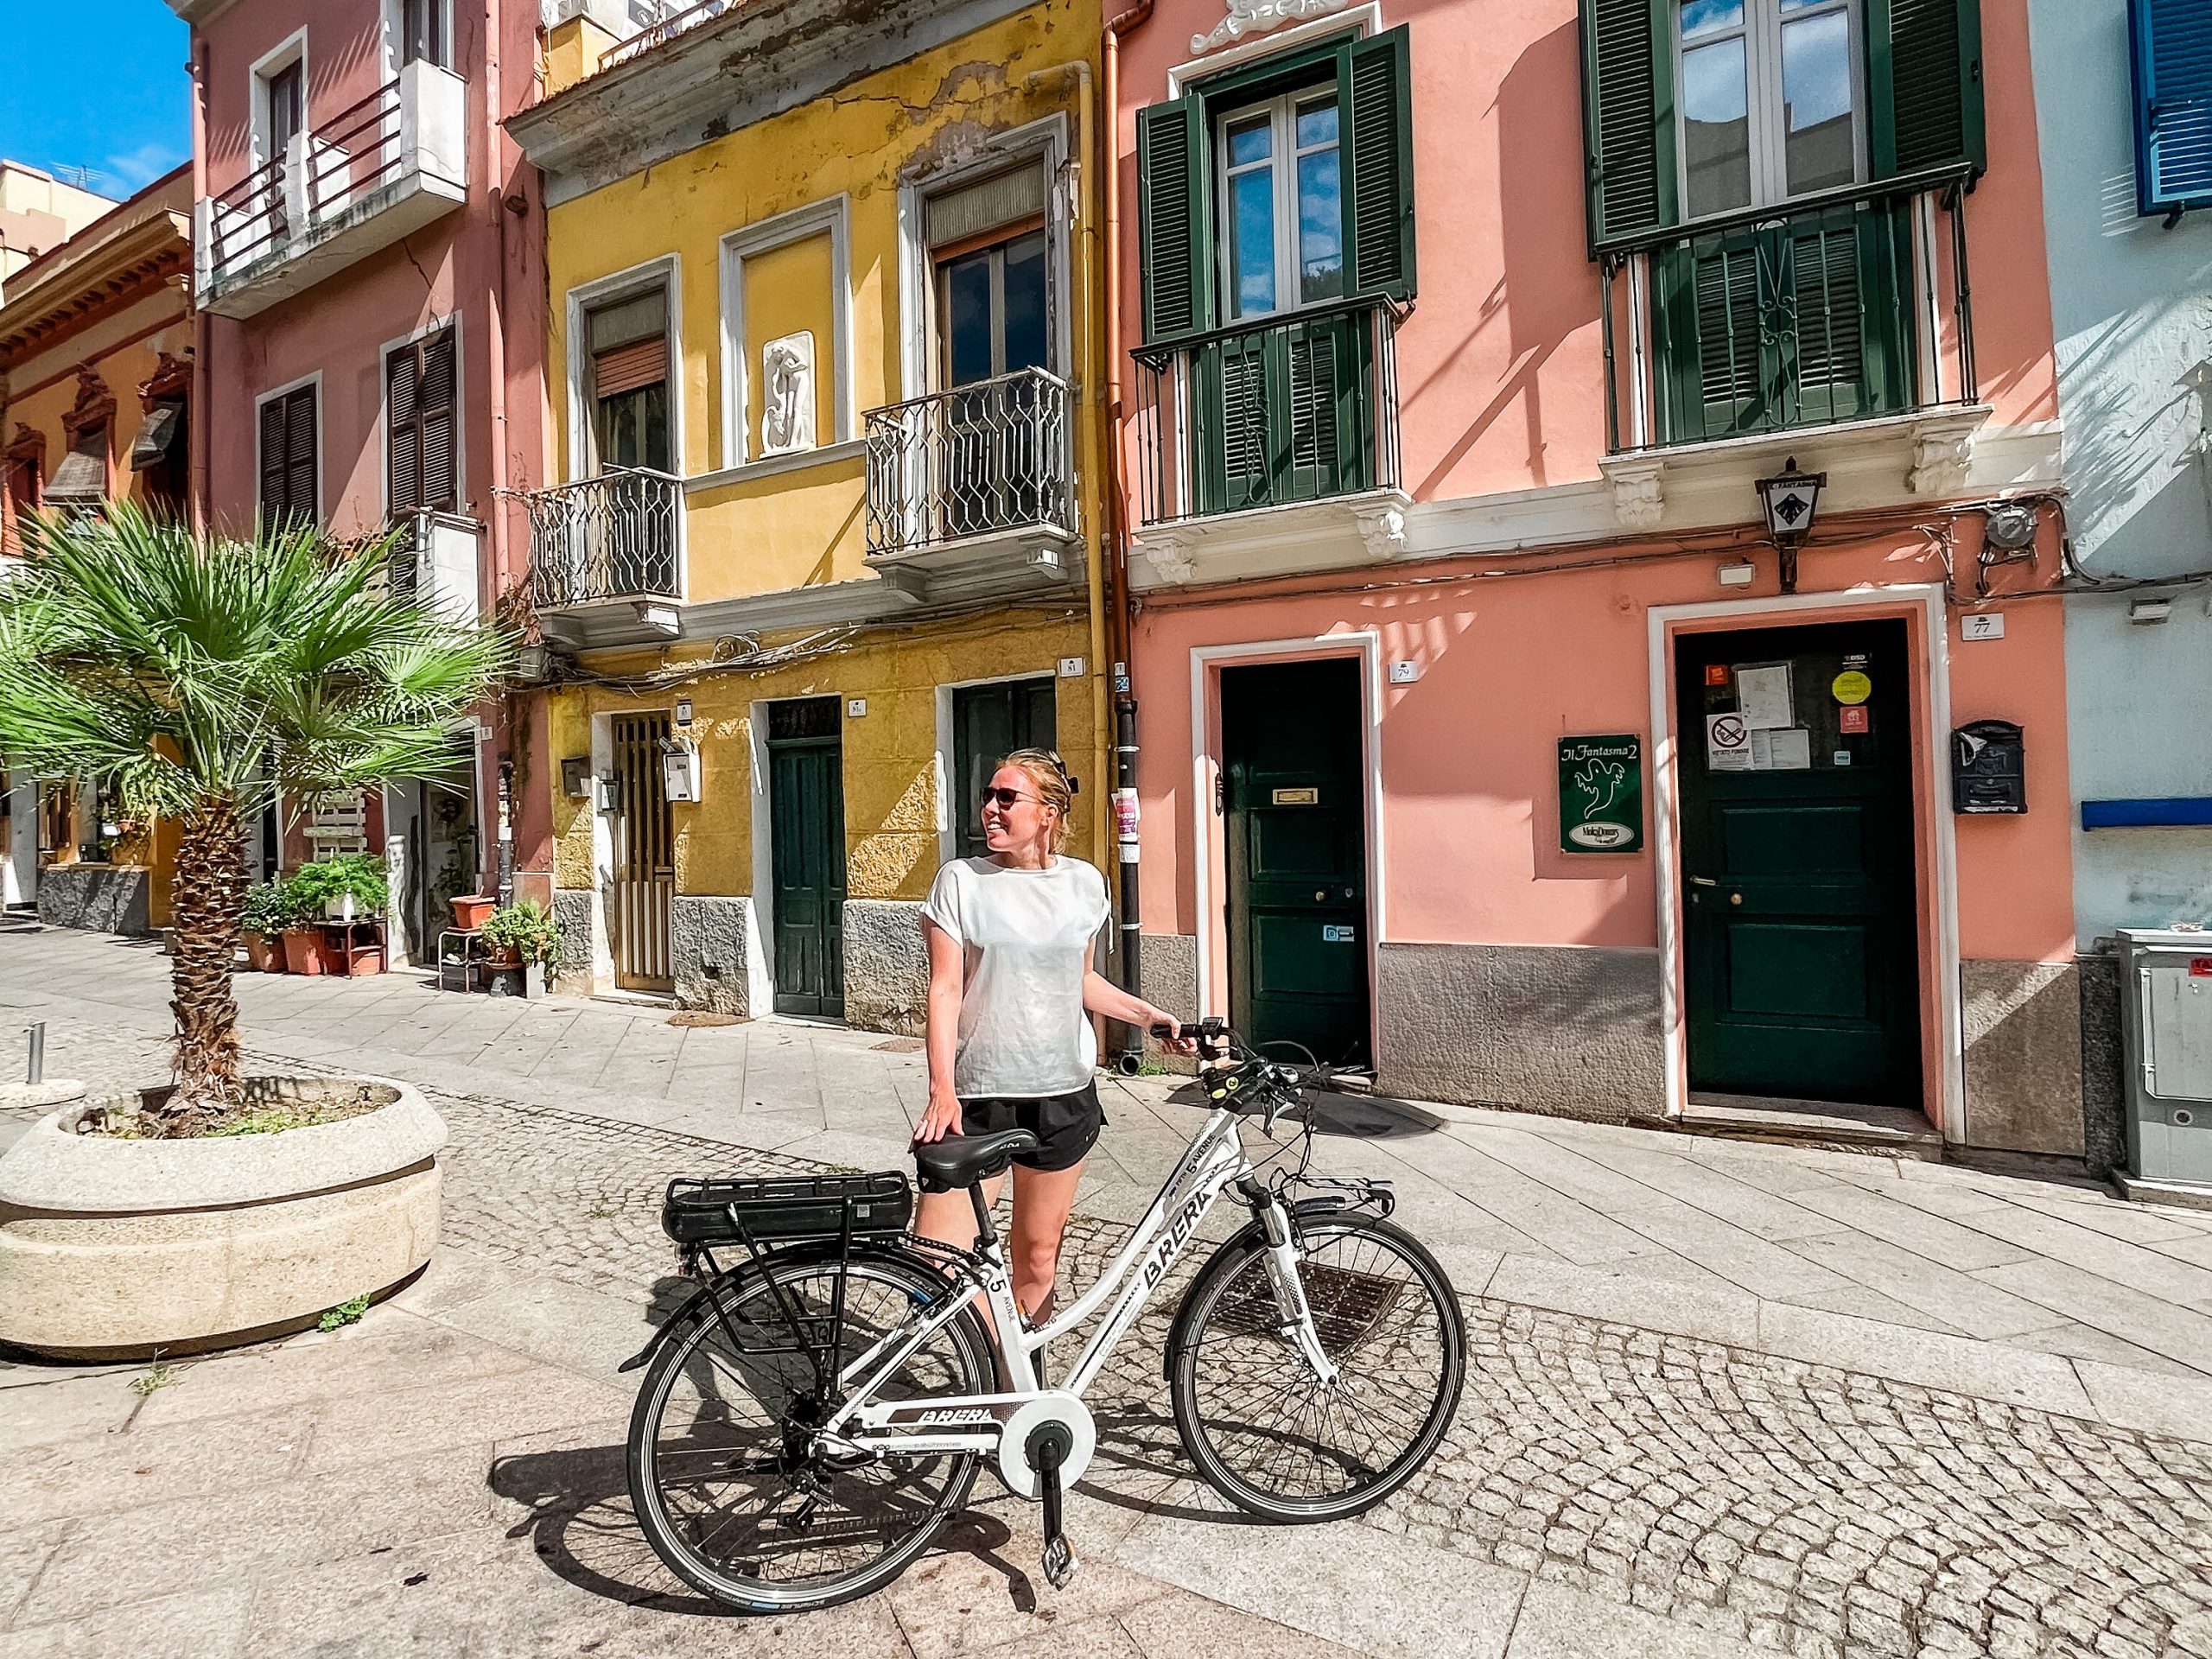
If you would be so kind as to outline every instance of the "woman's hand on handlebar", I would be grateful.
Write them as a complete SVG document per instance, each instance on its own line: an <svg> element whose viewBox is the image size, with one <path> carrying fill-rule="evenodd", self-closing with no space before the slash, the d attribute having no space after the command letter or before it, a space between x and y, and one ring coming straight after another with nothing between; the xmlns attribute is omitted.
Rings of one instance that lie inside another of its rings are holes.
<svg viewBox="0 0 2212 1659"><path fill-rule="evenodd" d="M912 1137L916 1145L933 1143L950 1135L957 1135L962 1133L962 1117L960 1103L950 1086L932 1086L927 1107Z"/></svg>
<svg viewBox="0 0 2212 1659"><path fill-rule="evenodd" d="M1181 1023L1155 1007L1146 1005L1147 1018L1145 1023L1149 1033L1166 1052L1187 1056L1197 1052L1196 1036L1185 1034Z"/></svg>

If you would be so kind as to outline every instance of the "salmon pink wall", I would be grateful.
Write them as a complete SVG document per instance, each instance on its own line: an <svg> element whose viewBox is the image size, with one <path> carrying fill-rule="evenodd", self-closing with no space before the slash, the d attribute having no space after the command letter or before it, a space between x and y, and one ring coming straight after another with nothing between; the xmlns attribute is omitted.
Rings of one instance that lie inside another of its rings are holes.
<svg viewBox="0 0 2212 1659"><path fill-rule="evenodd" d="M1587 254L1577 8L1573 0L1382 0L1383 27L1409 26L1420 299L1397 340L1405 487L1418 499L1439 499L1593 480L1605 440L1599 270ZM1982 0L1990 169L1966 204L1979 376L1997 426L2055 419L2056 398L2038 164L2031 99L1996 91L2030 85L2024 0ZM1126 251L1119 280L1131 345L1142 324L1136 232L1135 110L1168 97L1168 70L1194 61L1191 40L1222 20L1222 0L1161 0L1149 22L1122 42L1117 124Z"/></svg>
<svg viewBox="0 0 2212 1659"><path fill-rule="evenodd" d="M1419 663L1417 683L1383 686L1381 745L1386 942L1652 946L1657 943L1653 851L1616 856L1568 855L1557 850L1555 740L1562 735L1635 732L1650 738L1649 607L1775 594L1770 557L1749 593L1717 587L1714 556L1657 559L1560 575L1458 580L1425 571L1422 587L1295 582L1255 588L1232 602L1147 602L1135 631L1144 815L1144 927L1152 933L1195 932L1190 652L1193 647L1379 630L1383 659ZM2060 606L2048 595L2003 603L2007 633L2000 641L1961 643L1952 616L1949 651L1953 723L1998 716L2025 728L2029 814L1956 820L1961 947L1966 957L2065 962L2073 955L2072 910L2064 874L2069 843ZM1942 565L1920 537L1908 533L1806 555L1806 591L1888 584L1942 582Z"/></svg>

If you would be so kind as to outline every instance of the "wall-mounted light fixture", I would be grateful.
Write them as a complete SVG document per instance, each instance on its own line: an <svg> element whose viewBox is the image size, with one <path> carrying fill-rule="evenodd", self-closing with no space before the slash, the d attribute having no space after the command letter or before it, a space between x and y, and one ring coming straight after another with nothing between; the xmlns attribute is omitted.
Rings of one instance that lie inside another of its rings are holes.
<svg viewBox="0 0 2212 1659"><path fill-rule="evenodd" d="M1800 474L1794 455L1786 460L1783 473L1758 480L1755 486L1760 495L1767 527L1777 550L1781 592L1790 594L1796 591L1799 550L1813 528L1821 492L1826 482L1825 474Z"/></svg>

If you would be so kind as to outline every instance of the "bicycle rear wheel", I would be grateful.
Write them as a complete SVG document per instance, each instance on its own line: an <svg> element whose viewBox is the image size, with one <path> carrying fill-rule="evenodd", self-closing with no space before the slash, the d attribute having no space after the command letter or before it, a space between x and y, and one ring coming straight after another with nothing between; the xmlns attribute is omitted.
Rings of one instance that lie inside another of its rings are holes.
<svg viewBox="0 0 2212 1659"><path fill-rule="evenodd" d="M841 1261L787 1251L727 1279L721 1292L727 1320L703 1311L661 1349L647 1370L632 1414L629 1441L629 1479L637 1520L657 1554L687 1584L746 1613L810 1611L868 1593L898 1576L965 1501L980 1461L974 1452L904 1456L834 1468L811 1450L811 1429L835 1408L819 1395L813 1367L803 1354L758 1351L791 1343L774 1287L795 1303L803 1323L826 1332L839 1276L843 1278L847 1363L953 1288L930 1265L879 1252ZM931 1334L870 1396L881 1401L988 1392L995 1375L986 1340L970 1310Z"/></svg>
<svg viewBox="0 0 2212 1659"><path fill-rule="evenodd" d="M1459 1400L1465 1370L1464 1318L1446 1275L1426 1249L1400 1228L1370 1217L1315 1218L1304 1224L1299 1273L1319 1339L1339 1376L1325 1387L1287 1333L1269 1275L1265 1243L1255 1228L1230 1241L1205 1263L1192 1284L1170 1337L1172 1402L1185 1449L1210 1483L1243 1510L1273 1521L1313 1522L1357 1515L1375 1506L1411 1478L1440 1443Z"/></svg>

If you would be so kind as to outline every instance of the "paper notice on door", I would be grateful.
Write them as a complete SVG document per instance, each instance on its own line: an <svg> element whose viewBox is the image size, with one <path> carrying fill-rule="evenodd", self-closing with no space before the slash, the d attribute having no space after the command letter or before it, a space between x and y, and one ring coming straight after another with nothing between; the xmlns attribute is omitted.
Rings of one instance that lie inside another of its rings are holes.
<svg viewBox="0 0 2212 1659"><path fill-rule="evenodd" d="M1809 730L1800 727L1778 729L1751 731L1748 734L1751 758L1748 769L1755 771L1787 770L1803 770L1810 768Z"/></svg>
<svg viewBox="0 0 2212 1659"><path fill-rule="evenodd" d="M1787 664L1738 668L1735 676L1739 712L1747 728L1754 732L1792 726L1795 719L1790 666Z"/></svg>
<svg viewBox="0 0 2212 1659"><path fill-rule="evenodd" d="M1707 767L1710 772L1729 772L1750 770L1752 766L1751 735L1740 715L1732 712L1707 715Z"/></svg>

